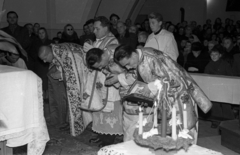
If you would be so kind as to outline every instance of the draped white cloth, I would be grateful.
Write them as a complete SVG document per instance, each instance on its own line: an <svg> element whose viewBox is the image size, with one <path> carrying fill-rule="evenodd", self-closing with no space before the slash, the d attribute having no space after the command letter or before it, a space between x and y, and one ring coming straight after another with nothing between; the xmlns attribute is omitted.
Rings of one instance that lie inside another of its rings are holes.
<svg viewBox="0 0 240 155"><path fill-rule="evenodd" d="M188 150L186 151L182 149L178 151L165 153L160 150L155 152L151 151L147 148L138 146L132 139L132 141L128 141L123 143L121 143L114 145L106 146L102 148L98 151L98 155L221 155L223 154L212 150L195 145L190 146Z"/></svg>
<svg viewBox="0 0 240 155"><path fill-rule="evenodd" d="M46 143L49 139L49 136L43 112L42 84L42 80L31 71L13 67L0 65L0 141L7 140L7 146L11 147L15 147L23 145L28 144L28 155L41 155L45 149Z"/></svg>

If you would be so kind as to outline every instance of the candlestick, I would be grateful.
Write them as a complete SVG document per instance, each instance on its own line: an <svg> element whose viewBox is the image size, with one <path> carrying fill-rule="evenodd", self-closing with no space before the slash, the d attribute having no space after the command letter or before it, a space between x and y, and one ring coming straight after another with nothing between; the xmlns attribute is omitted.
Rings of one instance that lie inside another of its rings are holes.
<svg viewBox="0 0 240 155"><path fill-rule="evenodd" d="M139 106L139 132L138 132L140 136L143 132L143 121L142 123L143 119L143 113L142 108L143 107Z"/></svg>
<svg viewBox="0 0 240 155"><path fill-rule="evenodd" d="M162 114L161 129L161 135L162 137L166 137L167 123L167 115L166 110L163 102L162 107Z"/></svg>
<svg viewBox="0 0 240 155"><path fill-rule="evenodd" d="M172 111L172 139L175 140L177 139L176 126L176 108L173 104Z"/></svg>
<svg viewBox="0 0 240 155"><path fill-rule="evenodd" d="M157 101L155 101L154 104L154 127L157 128L158 123L157 122L158 118L157 109Z"/></svg>
<svg viewBox="0 0 240 155"><path fill-rule="evenodd" d="M184 108L183 109L183 128L185 129L189 128L187 126L187 113L186 104L183 104Z"/></svg>

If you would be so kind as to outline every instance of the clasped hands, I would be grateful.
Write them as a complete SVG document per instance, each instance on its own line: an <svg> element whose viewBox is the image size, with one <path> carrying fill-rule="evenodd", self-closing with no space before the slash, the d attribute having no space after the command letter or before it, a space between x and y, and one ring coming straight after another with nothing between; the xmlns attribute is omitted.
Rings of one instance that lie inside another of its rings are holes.
<svg viewBox="0 0 240 155"><path fill-rule="evenodd" d="M62 73L61 72L57 70L58 71L54 71L56 72L50 74L50 75L53 79L57 80L62 78Z"/></svg>
<svg viewBox="0 0 240 155"><path fill-rule="evenodd" d="M91 49L95 47L87 42L85 42L83 47L84 51L85 52L87 52Z"/></svg>
<svg viewBox="0 0 240 155"><path fill-rule="evenodd" d="M118 74L111 74L106 78L105 83L106 86L110 86L118 82Z"/></svg>

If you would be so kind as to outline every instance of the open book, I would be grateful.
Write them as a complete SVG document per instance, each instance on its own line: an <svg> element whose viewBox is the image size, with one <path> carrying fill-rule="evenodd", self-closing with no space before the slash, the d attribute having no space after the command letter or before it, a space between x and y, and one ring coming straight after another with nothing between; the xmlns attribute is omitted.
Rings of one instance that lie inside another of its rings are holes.
<svg viewBox="0 0 240 155"><path fill-rule="evenodd" d="M134 83L128 91L127 95L123 98L123 101L128 101L132 103L130 104L136 104L141 105L143 104L145 106L149 106L149 107L153 106L154 96L151 92L150 92L149 96L145 96L142 94L142 90L143 90L145 85L147 85L146 83L138 81L135 81Z"/></svg>

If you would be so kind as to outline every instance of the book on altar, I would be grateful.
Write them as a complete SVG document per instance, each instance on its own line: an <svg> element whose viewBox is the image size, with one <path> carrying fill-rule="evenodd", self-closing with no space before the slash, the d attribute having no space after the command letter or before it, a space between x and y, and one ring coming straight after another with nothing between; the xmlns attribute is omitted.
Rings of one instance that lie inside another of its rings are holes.
<svg viewBox="0 0 240 155"><path fill-rule="evenodd" d="M130 104L135 104L147 106L152 107L153 105L154 100L155 96L151 93L153 92L149 92L149 95L147 96L142 93L142 91L147 84L143 82L139 81L135 81L133 85L132 85L128 91L126 96L123 99L123 101L127 101L132 103Z"/></svg>

